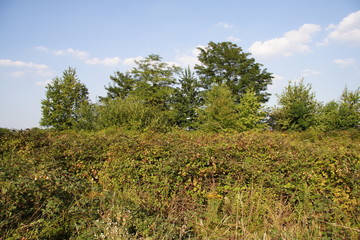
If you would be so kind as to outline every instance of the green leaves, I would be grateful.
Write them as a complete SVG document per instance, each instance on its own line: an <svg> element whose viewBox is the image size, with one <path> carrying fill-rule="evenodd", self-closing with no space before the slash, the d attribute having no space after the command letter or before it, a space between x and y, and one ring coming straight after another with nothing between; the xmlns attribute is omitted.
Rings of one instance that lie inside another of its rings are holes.
<svg viewBox="0 0 360 240"><path fill-rule="evenodd" d="M265 70L267 69L261 70L262 65L255 62L255 59L249 58L250 54L242 52L242 48L230 42L224 42L218 43L210 42L206 48L199 48L200 52L198 58L201 64L195 66L196 71L202 85L206 89L210 89L213 84L221 85L222 84L226 84L230 89L235 97L235 101L239 101L240 97L249 89L253 89L257 96L260 102L267 102L270 94L266 93L267 86L272 83L272 75Z"/></svg>
<svg viewBox="0 0 360 240"><path fill-rule="evenodd" d="M318 110L319 104L315 98L315 94L310 92L311 90L311 85L305 85L302 80L297 84L296 82L291 85L291 81L289 84L278 97L278 103L280 106L274 109L273 108L272 117L275 122L274 128L282 130L305 130L311 127L316 125L316 115Z"/></svg>
<svg viewBox="0 0 360 240"><path fill-rule="evenodd" d="M97 132L55 131L33 129L28 131L10 132L0 135L0 208L0 237L6 239L25 237L31 239L106 238L110 239L137 238L172 239L182 235L184 239L201 239L209 236L219 239L249 238L266 234L272 238L301 239L316 239L326 235L333 238L359 239L359 224L357 219L359 188L359 133L347 131L326 133L313 131L293 132L250 131L239 133L207 133L199 131L175 131L168 133L129 131L114 128ZM328 225L325 221L337 225Z"/></svg>
<svg viewBox="0 0 360 240"><path fill-rule="evenodd" d="M88 90L84 84L80 83L76 75L76 70L70 67L63 72L62 78L56 77L46 88L46 99L42 100L42 118L40 122L40 126L52 127L58 130L62 130L69 129L73 128L76 124L78 120L79 116L77 111L80 109L81 105L88 102Z"/></svg>

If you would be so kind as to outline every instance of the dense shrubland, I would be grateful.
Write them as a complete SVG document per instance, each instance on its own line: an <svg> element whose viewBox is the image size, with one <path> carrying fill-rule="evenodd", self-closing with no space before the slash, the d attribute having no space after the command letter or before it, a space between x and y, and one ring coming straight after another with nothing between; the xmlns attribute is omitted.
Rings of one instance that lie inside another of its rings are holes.
<svg viewBox="0 0 360 240"><path fill-rule="evenodd" d="M360 136L358 130L322 133L313 131L283 133L270 131L234 133L212 133L179 130L168 133L129 131L116 128L95 132L55 131L51 130L1 131L0 157L1 162L0 183L1 187L0 208L0 238L7 239L204 239L358 239L360 235L360 184Z"/></svg>
<svg viewBox="0 0 360 240"><path fill-rule="evenodd" d="M95 104L89 101L87 88L77 78L75 69L70 68L47 86L46 98L42 102L42 118L40 124L48 129L11 130L0 128L0 239L360 239L360 233L360 155L359 134L360 106L360 89L352 91L345 89L339 99L325 104L317 101L311 87L302 81L290 83L278 97L278 105L270 110L263 107L270 95L266 92L273 76L239 47L231 43L210 43L208 47L200 49L199 62L194 72L164 63L158 55L150 55L146 58L135 62L137 66L125 73L117 72L110 78L112 82L106 88L108 94Z"/></svg>

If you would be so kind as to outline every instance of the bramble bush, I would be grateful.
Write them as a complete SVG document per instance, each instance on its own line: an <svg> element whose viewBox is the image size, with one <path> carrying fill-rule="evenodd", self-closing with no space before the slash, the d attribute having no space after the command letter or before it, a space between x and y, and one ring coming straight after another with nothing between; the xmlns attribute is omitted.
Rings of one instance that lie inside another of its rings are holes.
<svg viewBox="0 0 360 240"><path fill-rule="evenodd" d="M360 131L346 131L318 132L311 130L300 132L287 132L253 131L238 133L213 133L176 130L168 133L131 131L117 128L111 128L95 132L57 131L34 129L23 131L0 131L0 183L1 187L0 204L0 239L260 239L358 239L360 235L360 190L359 186L360 172Z"/></svg>

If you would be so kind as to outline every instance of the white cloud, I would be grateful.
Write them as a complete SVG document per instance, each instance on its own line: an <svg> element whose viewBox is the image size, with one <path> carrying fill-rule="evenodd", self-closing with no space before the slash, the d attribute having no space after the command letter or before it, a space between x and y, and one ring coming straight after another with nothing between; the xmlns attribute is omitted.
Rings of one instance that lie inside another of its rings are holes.
<svg viewBox="0 0 360 240"><path fill-rule="evenodd" d="M20 77L24 75L25 75L26 72L24 71L15 71L17 72L13 72L9 74L9 76L14 77Z"/></svg>
<svg viewBox="0 0 360 240"><path fill-rule="evenodd" d="M127 58L123 60L123 64L130 66L134 66L135 65L135 61L139 61L144 59L144 57L140 56L136 56L138 57L131 58Z"/></svg>
<svg viewBox="0 0 360 240"><path fill-rule="evenodd" d="M350 14L344 18L342 20L339 24L335 25L332 24L326 29L331 31L325 39L318 45L327 45L332 41L337 41L352 44L350 45L355 45L360 46L360 10L358 11Z"/></svg>
<svg viewBox="0 0 360 240"><path fill-rule="evenodd" d="M4 59L0 60L0 66L11 67L20 68L21 70L10 73L8 75L12 77L18 77L23 76L26 74L37 75L47 77L51 76L55 73L54 72L50 70L48 66L43 64L36 64L32 62L19 61L15 61L8 59Z"/></svg>
<svg viewBox="0 0 360 240"><path fill-rule="evenodd" d="M189 52L183 53L181 52L183 51L177 50L176 51L178 54L176 58L176 62L181 66L185 67L189 66L193 67L197 64L201 64L200 63L198 59L198 55L199 55L201 51L197 48L201 48L206 49L206 46L200 45L198 45L193 49Z"/></svg>
<svg viewBox="0 0 360 240"><path fill-rule="evenodd" d="M222 22L220 22L218 23L213 26L218 27L219 27L227 29L229 29L233 28L233 26L229 24Z"/></svg>
<svg viewBox="0 0 360 240"><path fill-rule="evenodd" d="M285 79L283 76L277 74L273 74L273 81L281 81Z"/></svg>
<svg viewBox="0 0 360 240"><path fill-rule="evenodd" d="M88 59L90 56L90 54L88 52L79 50L75 50L71 48L69 48L65 50L54 50L53 53L54 55L59 56L63 56L68 55L76 57L82 60Z"/></svg>
<svg viewBox="0 0 360 240"><path fill-rule="evenodd" d="M303 77L307 77L310 76L319 75L320 73L319 71L310 69L304 69L301 73L302 78Z"/></svg>
<svg viewBox="0 0 360 240"><path fill-rule="evenodd" d="M57 56L72 56L84 61L86 64L93 65L116 66L114 65L121 63L121 59L118 57L113 57L105 58L101 59L97 57L91 57L90 53L85 51L73 49L74 48L67 48L69 49L61 50L53 50L52 53L53 54Z"/></svg>
<svg viewBox="0 0 360 240"><path fill-rule="evenodd" d="M287 57L296 54L300 53L304 54L310 52L310 46L308 45L312 40L312 35L317 32L321 30L320 25L310 24L304 24L298 30L294 30L284 33L283 37L271 39L263 42L259 41L254 42L249 49L254 56L266 58L277 57Z"/></svg>
<svg viewBox="0 0 360 240"><path fill-rule="evenodd" d="M39 46L35 47L36 50L43 51L47 52L48 50L46 47L42 46Z"/></svg>
<svg viewBox="0 0 360 240"><path fill-rule="evenodd" d="M112 58L103 58L105 59L94 58L86 59L85 62L86 64L95 65L113 66L114 66L120 63L121 61L119 57L114 57Z"/></svg>
<svg viewBox="0 0 360 240"><path fill-rule="evenodd" d="M229 36L227 39L228 41L235 42L240 42L241 40L242 39L233 36Z"/></svg>
<svg viewBox="0 0 360 240"><path fill-rule="evenodd" d="M356 60L355 62L355 59L349 58L345 58L347 59L335 59L333 62L339 66L340 68L344 68L355 64Z"/></svg>
<svg viewBox="0 0 360 240"><path fill-rule="evenodd" d="M0 65L2 66L19 67L24 67L41 70L45 70L49 67L43 64L36 64L32 62L17 61L13 61L8 59L2 59L4 60L0 60Z"/></svg>
<svg viewBox="0 0 360 240"><path fill-rule="evenodd" d="M51 80L46 80L44 81L39 81L35 83L37 86L41 86L44 87L51 83L53 81Z"/></svg>

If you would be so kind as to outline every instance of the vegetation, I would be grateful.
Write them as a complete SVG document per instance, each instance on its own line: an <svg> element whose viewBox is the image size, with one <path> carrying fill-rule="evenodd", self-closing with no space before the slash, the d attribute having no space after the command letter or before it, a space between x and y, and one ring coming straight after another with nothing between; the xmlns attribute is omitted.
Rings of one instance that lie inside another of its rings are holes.
<svg viewBox="0 0 360 240"><path fill-rule="evenodd" d="M174 131L168 133L129 131L117 128L97 132L57 131L35 129L24 131L1 131L0 158L1 162L0 239L262 239L360 239L359 181L360 165L359 131L321 132L310 131L285 133L266 131L249 131L241 133L207 133L199 131Z"/></svg>
<svg viewBox="0 0 360 240"><path fill-rule="evenodd" d="M51 126L58 130L62 130L74 128L79 120L79 116L78 111L82 106L88 104L88 90L84 84L80 83L76 75L76 70L70 67L63 72L63 77L61 78L57 77L53 79L52 83L47 85L46 99L42 100L42 113L43 115L39 125L46 126Z"/></svg>
<svg viewBox="0 0 360 240"><path fill-rule="evenodd" d="M325 104L317 101L311 87L302 81L289 84L278 98L278 105L269 111L262 105L268 100L267 85L271 83L272 75L234 44L210 42L208 47L200 49L199 59L202 64L196 66L194 72L164 63L159 55L150 55L146 58L135 62L137 66L125 73L117 72L110 78L112 83L106 87L107 95L94 104L89 101L87 87L79 81L73 68L65 70L61 79L57 77L47 86L46 98L42 102L41 125L49 128L21 130L0 129L0 239L257 239L360 239L360 233L360 130L360 89L351 92L346 87L340 98Z"/></svg>
<svg viewBox="0 0 360 240"><path fill-rule="evenodd" d="M303 81L290 83L278 97L278 106L269 111L265 109L263 104L268 100L269 95L266 91L273 78L271 74L252 58L235 44L228 42L216 43L210 42L207 47L201 49L198 58L201 64L195 66L196 74L192 72L190 68L185 69L163 62L161 56L152 54L141 60L135 61L136 66L125 73L117 72L110 78L113 83L106 87L107 97L100 97L100 103L90 103L88 99L88 90L77 78L75 69L70 68L64 71L62 79L57 77L47 86L46 98L42 102L42 110L43 116L40 125L60 130L71 129L86 130L98 130L116 126L141 131L150 129L163 132L178 127L185 129L198 129L208 131L244 131L271 128L277 130L291 130L302 131L310 128L327 131L359 128L360 116L360 90L350 91L345 89L339 101L334 101L324 104L317 101L314 93L311 93L311 85L305 85Z"/></svg>

